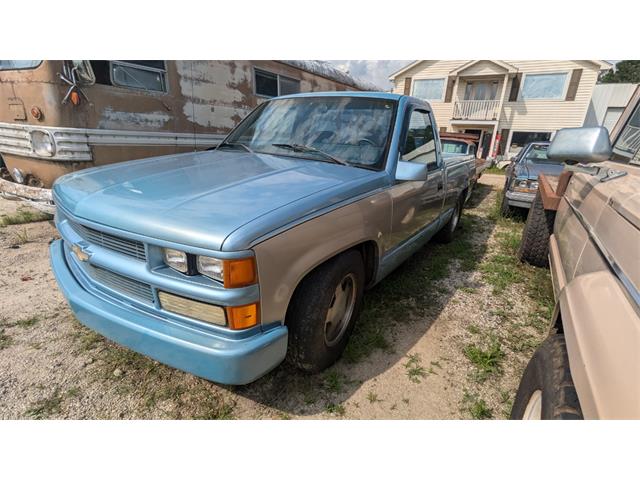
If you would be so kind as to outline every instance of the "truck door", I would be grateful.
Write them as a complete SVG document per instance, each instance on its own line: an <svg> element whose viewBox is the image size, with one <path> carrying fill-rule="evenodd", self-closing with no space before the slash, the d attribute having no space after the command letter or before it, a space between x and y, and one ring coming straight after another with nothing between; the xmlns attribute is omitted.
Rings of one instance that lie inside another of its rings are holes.
<svg viewBox="0 0 640 480"><path fill-rule="evenodd" d="M406 181L398 182L391 190L393 203L392 226L392 243L396 245L401 243L423 230L437 220L442 208L444 196L444 177L443 164L439 147L439 143L431 114L425 110L414 108L409 111L405 120L407 125L405 139L400 155L401 160L427 164L428 174L426 181Z"/></svg>

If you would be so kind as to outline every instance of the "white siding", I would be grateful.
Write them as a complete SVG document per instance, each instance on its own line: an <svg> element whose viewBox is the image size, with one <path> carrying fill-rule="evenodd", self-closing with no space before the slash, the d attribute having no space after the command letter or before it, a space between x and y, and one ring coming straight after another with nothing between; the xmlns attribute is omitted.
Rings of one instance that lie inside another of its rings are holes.
<svg viewBox="0 0 640 480"><path fill-rule="evenodd" d="M554 131L561 128L582 126L599 72L599 66L589 61L557 60L503 60L525 76L529 73L567 73L567 88L573 69L583 69L575 100L571 101L562 100L543 100L531 99L508 102L512 80L509 80L505 93L505 99L498 128L520 131ZM404 78L410 77L414 80L425 78L447 78L451 71L469 62L469 60L426 60L416 65L396 78L394 93L404 93ZM430 102L439 127L449 127L456 97L462 99L464 95L464 81L460 81L451 103ZM460 73L462 78L492 75L498 78L506 72L491 61L481 61ZM498 89L498 96L502 90L502 82Z"/></svg>

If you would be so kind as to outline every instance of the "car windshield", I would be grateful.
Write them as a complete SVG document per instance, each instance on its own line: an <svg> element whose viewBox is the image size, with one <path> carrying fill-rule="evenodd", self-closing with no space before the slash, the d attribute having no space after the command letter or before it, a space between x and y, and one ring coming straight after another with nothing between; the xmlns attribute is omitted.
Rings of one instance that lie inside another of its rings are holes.
<svg viewBox="0 0 640 480"><path fill-rule="evenodd" d="M532 145L530 149L526 152L525 159L526 161L534 163L562 163L562 161L555 161L548 158L547 153L548 149L548 145Z"/></svg>
<svg viewBox="0 0 640 480"><path fill-rule="evenodd" d="M467 151L467 144L464 142L448 140L443 140L441 143L443 153L460 154L465 154Z"/></svg>
<svg viewBox="0 0 640 480"><path fill-rule="evenodd" d="M13 70L25 69L29 69L37 67L41 62L41 60L0 60L0 71Z"/></svg>
<svg viewBox="0 0 640 480"><path fill-rule="evenodd" d="M629 120L615 142L613 147L614 159L619 160L626 161L634 165L640 165L640 103L635 109Z"/></svg>
<svg viewBox="0 0 640 480"><path fill-rule="evenodd" d="M293 156L321 161L331 161L380 170L384 165L384 157L392 127L395 108L395 100L358 97L337 96L335 97L303 97L276 99L268 102L248 117L226 140L226 144L241 144L257 153L263 153Z"/></svg>

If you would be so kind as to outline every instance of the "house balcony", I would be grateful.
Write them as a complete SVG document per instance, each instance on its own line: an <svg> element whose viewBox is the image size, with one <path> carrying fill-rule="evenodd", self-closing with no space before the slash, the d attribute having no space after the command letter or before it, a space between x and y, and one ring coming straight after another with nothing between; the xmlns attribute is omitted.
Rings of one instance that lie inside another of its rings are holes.
<svg viewBox="0 0 640 480"><path fill-rule="evenodd" d="M455 101L453 112L453 119L458 120L497 120L499 116L499 112L500 100L464 100L464 101Z"/></svg>

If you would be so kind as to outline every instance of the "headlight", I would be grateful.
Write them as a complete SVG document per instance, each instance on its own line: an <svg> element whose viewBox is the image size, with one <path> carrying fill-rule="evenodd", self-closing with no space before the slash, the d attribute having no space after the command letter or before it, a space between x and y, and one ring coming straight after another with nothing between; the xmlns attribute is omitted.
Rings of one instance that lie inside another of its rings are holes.
<svg viewBox="0 0 640 480"><path fill-rule="evenodd" d="M529 185L529 188L533 190L537 190L538 188L538 182L536 181L531 181Z"/></svg>
<svg viewBox="0 0 640 480"><path fill-rule="evenodd" d="M31 143L32 149L37 155L42 156L50 157L55 155L56 151L56 147L55 142L52 135L48 132L43 130L36 130L31 132Z"/></svg>
<svg viewBox="0 0 640 480"><path fill-rule="evenodd" d="M225 288L237 288L247 286L257 282L257 271L254 258L250 257L241 259L227 259L223 260L205 256L197 256L197 268L200 273L218 281L222 282Z"/></svg>
<svg viewBox="0 0 640 480"><path fill-rule="evenodd" d="M165 264L174 269L182 273L188 273L188 262L186 253L178 250L167 248L163 248L163 255Z"/></svg>
<svg viewBox="0 0 640 480"><path fill-rule="evenodd" d="M218 259L210 257L202 256L197 256L197 265L198 271L202 274L218 281L223 282L224 280L224 264L223 260Z"/></svg>

